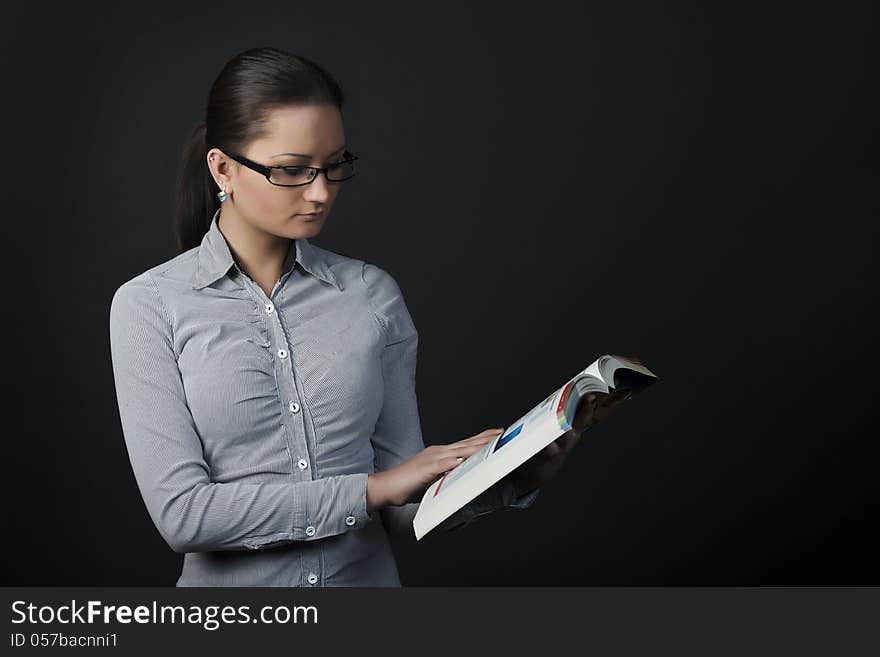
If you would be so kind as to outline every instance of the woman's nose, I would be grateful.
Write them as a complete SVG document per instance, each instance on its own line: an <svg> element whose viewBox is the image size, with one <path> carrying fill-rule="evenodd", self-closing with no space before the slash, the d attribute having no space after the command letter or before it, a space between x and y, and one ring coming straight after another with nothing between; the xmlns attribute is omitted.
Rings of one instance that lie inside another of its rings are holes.
<svg viewBox="0 0 880 657"><path fill-rule="evenodd" d="M306 186L306 190L304 194L304 198L318 202L321 202L327 199L330 193L329 184L324 173L322 172L317 174L310 184Z"/></svg>

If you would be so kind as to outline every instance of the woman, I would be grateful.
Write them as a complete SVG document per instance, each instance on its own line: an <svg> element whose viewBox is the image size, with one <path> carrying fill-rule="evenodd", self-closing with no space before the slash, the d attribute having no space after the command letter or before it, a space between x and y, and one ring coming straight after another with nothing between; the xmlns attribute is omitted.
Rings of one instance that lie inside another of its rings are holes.
<svg viewBox="0 0 880 657"><path fill-rule="evenodd" d="M415 395L417 332L395 279L380 267L317 247L308 241L322 230L344 181L354 176L357 157L347 149L341 113L344 96L331 76L312 61L272 48L244 51L226 64L211 87L204 123L197 125L184 149L178 184L177 218L179 255L125 282L115 293L110 310L111 353L122 427L136 481L153 522L170 547L185 556L177 586L400 586L388 532L414 536L412 520L423 493L439 476L492 440L500 430L491 428L458 442L424 448ZM448 519L437 529L454 530L497 508L530 506L541 483L555 473L580 434L572 430Z"/></svg>

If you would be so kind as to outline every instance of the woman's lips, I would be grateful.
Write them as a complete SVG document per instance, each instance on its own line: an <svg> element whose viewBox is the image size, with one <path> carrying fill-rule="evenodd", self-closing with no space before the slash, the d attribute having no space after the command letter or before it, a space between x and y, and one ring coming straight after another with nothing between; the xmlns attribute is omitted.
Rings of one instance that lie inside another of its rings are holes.
<svg viewBox="0 0 880 657"><path fill-rule="evenodd" d="M319 212L321 213L301 214L296 215L306 221L313 221L318 219L323 216L323 212Z"/></svg>

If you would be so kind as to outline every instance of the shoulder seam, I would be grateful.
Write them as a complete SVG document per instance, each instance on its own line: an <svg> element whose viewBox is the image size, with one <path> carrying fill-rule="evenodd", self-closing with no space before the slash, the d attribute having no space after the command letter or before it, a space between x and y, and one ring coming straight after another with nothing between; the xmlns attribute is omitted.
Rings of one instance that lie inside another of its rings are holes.
<svg viewBox="0 0 880 657"><path fill-rule="evenodd" d="M365 287L365 294L367 302L372 311L375 320L379 326L386 344L387 343L388 337L388 321L373 305L370 296L369 284L366 279L365 275L365 270L368 263L366 261L362 261L362 268L361 277ZM370 265L379 268L375 265Z"/></svg>
<svg viewBox="0 0 880 657"><path fill-rule="evenodd" d="M151 272L148 271L147 274L159 302L162 314L168 324L170 336L170 346L177 359L179 356L176 350L175 346L173 322L172 322L170 314L162 298L157 284Z"/></svg>

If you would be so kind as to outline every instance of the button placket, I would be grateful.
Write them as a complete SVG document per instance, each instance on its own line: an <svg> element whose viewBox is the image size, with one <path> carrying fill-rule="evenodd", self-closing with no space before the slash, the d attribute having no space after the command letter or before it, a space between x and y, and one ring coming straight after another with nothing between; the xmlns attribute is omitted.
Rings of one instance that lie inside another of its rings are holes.
<svg viewBox="0 0 880 657"><path fill-rule="evenodd" d="M265 347L274 353L275 376L281 400L288 400L288 412L281 412L281 423L285 433L285 439L292 464L292 477L310 480L317 475L317 471L309 467L314 461L309 444L309 435L306 428L306 413L298 401L303 399L293 358L291 357L281 314L263 290L245 275L242 279L257 303L262 305L262 309L265 314L269 344ZM310 545L311 541L305 540L303 544L302 559L302 572L310 586L318 584L323 560L321 542ZM273 287L271 298L280 289L283 300L283 278ZM304 530L307 536L313 536L317 531L310 521Z"/></svg>
<svg viewBox="0 0 880 657"><path fill-rule="evenodd" d="M271 312L268 305L272 302L258 285L253 284L256 293L262 301L266 320L269 328L269 349L275 352L276 379L282 400L287 400L286 412L281 412L281 423L284 429L290 457L294 465L291 476L297 479L311 480L317 476L313 453L310 443L314 441L307 428L306 408L302 405L303 395L294 360L290 355L287 333L281 311L273 304ZM317 533L317 528L309 518L303 531L307 539L303 543L304 548L301 554L303 571L307 576L308 583L313 586L319 582L323 557L321 543L308 540ZM273 290L273 299L280 286L280 280ZM281 287L281 298L283 301L283 287Z"/></svg>
<svg viewBox="0 0 880 657"><path fill-rule="evenodd" d="M292 476L308 480L312 479L312 473L309 469L311 458L303 417L298 399L294 361L291 355L280 313L272 300L266 296L264 291L245 277L246 285L262 300L262 308L268 327L269 344L268 349L275 352L276 378L282 399L288 399L287 412L282 413L281 424L285 431L285 438L293 467ZM279 287L279 283L273 289L273 298Z"/></svg>
<svg viewBox="0 0 880 657"><path fill-rule="evenodd" d="M278 350L278 357L282 364L279 384L281 389L288 398L287 409L283 423L290 428L290 432L294 435L296 447L292 453L291 457L296 460L297 471L301 472L308 479L312 479L312 473L309 468L311 457L307 442L304 424L304 418L301 412L301 406L297 400L295 365L294 361L287 349L283 347ZM285 334L280 318L276 312L276 333L279 337L279 343L287 344Z"/></svg>

